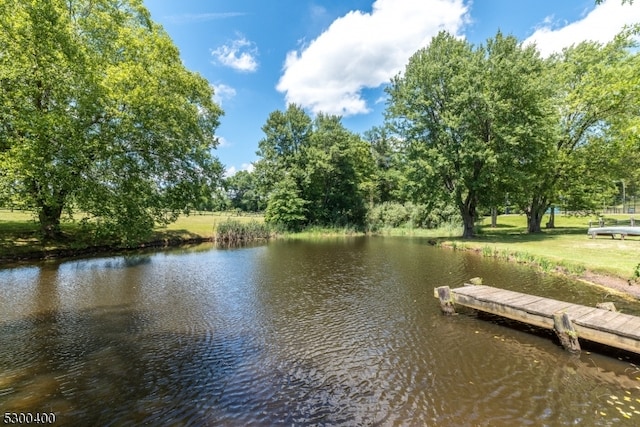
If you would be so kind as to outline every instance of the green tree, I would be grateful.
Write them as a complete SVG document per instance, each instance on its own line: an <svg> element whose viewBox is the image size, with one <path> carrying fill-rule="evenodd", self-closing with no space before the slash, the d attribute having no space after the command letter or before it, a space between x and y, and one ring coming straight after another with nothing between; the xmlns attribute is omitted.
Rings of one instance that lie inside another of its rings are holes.
<svg viewBox="0 0 640 427"><path fill-rule="evenodd" d="M304 224L335 225L364 225L367 197L373 190L373 163L368 144L358 136L344 128L340 117L320 114L313 120L298 106L291 104L285 112L275 111L270 114L263 128L266 137L260 141L257 154L262 158L255 164L255 173L260 194L268 198L267 210L273 210L269 207L274 203L272 194L283 180L294 182L297 194L304 202L305 210Z"/></svg>
<svg viewBox="0 0 640 427"><path fill-rule="evenodd" d="M226 178L225 181L228 196L231 203L231 207L249 212L257 212L263 210L265 206L265 202L259 193L255 175L251 172L243 170L236 173L232 176Z"/></svg>
<svg viewBox="0 0 640 427"><path fill-rule="evenodd" d="M308 145L312 130L312 120L300 106L291 103L285 112L278 110L270 113L262 129L265 136L259 143L259 148L256 154L261 158L256 164L255 173L257 177L261 193L268 194L289 172L299 188L302 180L301 167L301 158L303 149Z"/></svg>
<svg viewBox="0 0 640 427"><path fill-rule="evenodd" d="M476 47L445 32L433 38L429 46L418 51L410 59L403 74L394 78L388 90L391 99L386 115L405 141L408 159L408 177L415 189L414 197L419 201L432 205L441 200L450 200L459 210L464 225L463 238L473 237L478 206L495 204L495 195L505 194L511 189L512 181L530 179L546 156L545 137L551 132L547 85L543 84L544 63L534 48L521 46L514 37L504 37L500 32L484 46Z"/></svg>
<svg viewBox="0 0 640 427"><path fill-rule="evenodd" d="M403 172L403 163L401 149L402 144L387 128L376 126L365 132L363 136L364 140L369 143L375 169L373 179L374 190L370 195L370 204L379 204L389 202L404 202L407 198L406 191L408 183Z"/></svg>
<svg viewBox="0 0 640 427"><path fill-rule="evenodd" d="M368 144L357 135L347 130L343 125L339 116L321 114L314 119L313 130L309 143L304 152L302 168L304 176L302 191L303 196L309 203L308 219L310 223L341 226L348 225L363 226L365 221L367 196L373 191L373 163Z"/></svg>
<svg viewBox="0 0 640 427"><path fill-rule="evenodd" d="M520 200L520 206L527 214L529 232L540 232L542 216L553 203L564 203L570 208L578 210L593 209L594 203L599 203L615 190L617 156L624 154L616 147L618 143L610 137L613 124L627 122L638 110L639 96L638 73L640 57L628 49L633 46L629 33L622 33L605 46L594 42L585 42L567 49L553 57L550 71L555 85L553 101L559 114L556 136L552 145L551 163L527 186L530 190L528 200Z"/></svg>
<svg viewBox="0 0 640 427"><path fill-rule="evenodd" d="M0 4L0 184L5 199L34 210L46 237L58 237L61 214L66 210L82 213L109 226L112 231L126 240L136 240L150 231L155 222L167 223L196 203L203 189L208 189L222 173L222 166L210 153L218 145L214 134L222 111L212 102L212 89L205 79L185 69L181 62L178 51L164 30L152 21L141 0L6 0Z"/></svg>
<svg viewBox="0 0 640 427"><path fill-rule="evenodd" d="M285 176L283 180L279 181L275 186L269 197L268 203L265 212L265 222L275 224L290 230L299 230L307 221L306 210L307 201L301 198L299 190L294 180L289 176Z"/></svg>

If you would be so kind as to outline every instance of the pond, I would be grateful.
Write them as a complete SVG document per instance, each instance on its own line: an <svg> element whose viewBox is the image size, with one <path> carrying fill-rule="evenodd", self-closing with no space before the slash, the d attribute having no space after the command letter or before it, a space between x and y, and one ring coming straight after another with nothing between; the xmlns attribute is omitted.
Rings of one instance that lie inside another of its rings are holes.
<svg viewBox="0 0 640 427"><path fill-rule="evenodd" d="M640 369L630 355L583 351L579 358L566 353L551 334L476 317L472 312L450 317L442 316L432 289L441 285L458 286L472 277L481 276L486 284L588 305L611 300L626 312L640 315L636 304L613 298L601 290L562 277L540 274L522 266L500 262L473 254L431 247L426 240L416 238L358 237L312 241L278 240L265 245L233 249L220 249L207 245L161 252L44 263L0 270L0 413L55 414L55 425L359 425L481 426L546 425L636 425L640 420Z"/></svg>

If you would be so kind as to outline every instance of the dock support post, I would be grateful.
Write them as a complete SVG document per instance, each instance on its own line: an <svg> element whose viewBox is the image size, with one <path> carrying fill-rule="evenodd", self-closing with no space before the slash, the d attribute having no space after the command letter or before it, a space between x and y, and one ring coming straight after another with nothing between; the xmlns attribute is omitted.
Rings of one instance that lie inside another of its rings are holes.
<svg viewBox="0 0 640 427"><path fill-rule="evenodd" d="M554 329L563 347L571 353L579 353L581 350L577 334L571 321L567 313L563 312L557 312L553 314L554 324Z"/></svg>
<svg viewBox="0 0 640 427"><path fill-rule="evenodd" d="M451 295L449 286L444 286L436 288L436 289L440 303L441 308L442 312L446 315L452 315L456 314L455 309Z"/></svg>

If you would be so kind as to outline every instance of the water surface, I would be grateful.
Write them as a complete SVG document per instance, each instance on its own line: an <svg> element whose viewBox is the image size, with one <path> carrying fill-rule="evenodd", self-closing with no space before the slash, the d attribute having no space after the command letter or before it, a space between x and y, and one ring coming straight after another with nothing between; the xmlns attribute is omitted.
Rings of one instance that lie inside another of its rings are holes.
<svg viewBox="0 0 640 427"><path fill-rule="evenodd" d="M625 354L585 352L579 358L566 354L551 335L514 327L466 313L453 317L442 317L432 288L443 285L457 286L472 277L481 276L486 284L589 305L611 299L627 313L640 314L635 303L616 300L602 291L561 277L542 275L520 266L480 258L474 254L433 248L423 239L362 237L317 241L276 241L264 246L222 250L209 246L155 253L45 263L0 271L0 412L55 412L58 425L387 425L445 426L636 425L640 419L640 372L633 357Z"/></svg>

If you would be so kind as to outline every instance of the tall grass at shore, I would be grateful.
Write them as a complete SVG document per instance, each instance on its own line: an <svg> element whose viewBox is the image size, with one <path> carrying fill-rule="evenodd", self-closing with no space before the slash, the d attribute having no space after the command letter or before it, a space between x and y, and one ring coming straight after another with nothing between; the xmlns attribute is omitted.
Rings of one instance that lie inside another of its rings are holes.
<svg viewBox="0 0 640 427"><path fill-rule="evenodd" d="M274 236L275 232L267 223L253 220L248 222L243 222L233 219L228 219L215 225L214 238L216 243L232 244L243 243L259 240L267 240Z"/></svg>
<svg viewBox="0 0 640 427"><path fill-rule="evenodd" d="M95 251L107 253L111 251L118 251L124 248L121 244L97 233L90 222L86 223L64 217L61 223L62 238L54 240L43 239L39 226L33 213L28 211L4 209L0 209L0 262L22 259L32 259L67 256ZM156 227L148 238L139 246L172 246L178 244L215 240L215 225L220 222L233 221L240 223L263 223L263 217L254 215L240 215L235 212L192 212L192 215L182 215L174 223ZM261 235L254 232L260 226L253 226L252 236Z"/></svg>

